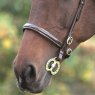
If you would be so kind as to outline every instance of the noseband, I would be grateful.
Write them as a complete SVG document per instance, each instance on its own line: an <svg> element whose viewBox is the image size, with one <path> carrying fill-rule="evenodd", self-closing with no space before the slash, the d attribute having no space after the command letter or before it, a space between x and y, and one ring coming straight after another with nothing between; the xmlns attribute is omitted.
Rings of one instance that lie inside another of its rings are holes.
<svg viewBox="0 0 95 95"><path fill-rule="evenodd" d="M46 38L50 41L57 47L59 48L59 51L57 57L51 59L47 62L46 66L46 70L52 74L53 75L57 74L60 68L60 62L64 59L69 57L72 51L72 49L67 47L70 46L72 44L73 40L72 34L76 23L79 19L81 14L81 12L83 8L85 1L86 0L80 0L76 13L74 17L71 25L68 32L66 37L65 38L64 42L61 42L54 36L49 32L42 28L35 25L31 23L26 23L23 27L23 31L26 29L35 31L36 32L45 38Z"/></svg>

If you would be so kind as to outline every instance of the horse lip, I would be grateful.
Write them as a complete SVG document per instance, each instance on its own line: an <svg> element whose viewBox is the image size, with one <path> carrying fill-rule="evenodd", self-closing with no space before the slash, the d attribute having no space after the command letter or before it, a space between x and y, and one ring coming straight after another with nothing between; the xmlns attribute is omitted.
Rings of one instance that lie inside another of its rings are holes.
<svg viewBox="0 0 95 95"><path fill-rule="evenodd" d="M19 75L19 76L16 77L17 80L17 86L21 91L24 91L24 92L26 91L31 93L39 93L42 92L43 89L45 89L50 84L50 77L52 76L48 74L48 72L45 72L44 76L41 79L38 80L35 80L34 82L33 81L28 82L22 76ZM48 81L46 81L48 79ZM48 76L48 77L47 76ZM48 78L49 78L49 79Z"/></svg>
<svg viewBox="0 0 95 95"><path fill-rule="evenodd" d="M20 91L34 93L38 93L42 92L43 88L44 87L41 87L39 82L35 83L37 82L31 83L32 82L28 83L24 82L20 76L19 77L17 80L17 83L16 84L19 89L20 89ZM23 86L23 84L24 84L24 85Z"/></svg>
<svg viewBox="0 0 95 95"><path fill-rule="evenodd" d="M17 86L21 91L26 92L34 93L38 93L42 92L43 88L39 86L35 86L35 84L31 84L31 86L27 86L27 84L25 84L25 87L20 86L23 84L21 83L17 83Z"/></svg>
<svg viewBox="0 0 95 95"><path fill-rule="evenodd" d="M31 93L38 93L42 92L43 88L40 87L36 88L34 87L30 88L32 87L27 87L26 91L30 92Z"/></svg>

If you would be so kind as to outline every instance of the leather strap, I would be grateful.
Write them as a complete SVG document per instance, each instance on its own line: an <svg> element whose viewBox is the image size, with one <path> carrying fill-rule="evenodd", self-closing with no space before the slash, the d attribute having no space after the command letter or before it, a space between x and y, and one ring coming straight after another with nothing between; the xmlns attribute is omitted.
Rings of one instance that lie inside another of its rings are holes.
<svg viewBox="0 0 95 95"><path fill-rule="evenodd" d="M69 37L72 37L72 33L75 31L73 31L76 23L79 19L81 14L81 12L83 8L85 1L86 0L80 0L79 5L74 18L72 22L71 27L69 29L68 33L66 37L60 50L59 51L58 58L57 56L58 60L63 60L61 59L71 56L67 54L66 55L67 47L68 47L67 40ZM64 57L64 55L65 55L65 56Z"/></svg>
<svg viewBox="0 0 95 95"><path fill-rule="evenodd" d="M35 25L31 23L26 23L23 27L23 32L25 29L29 29L34 31L38 33L43 36L49 40L55 45L59 48L61 48L62 44L62 42L61 42L54 36L49 32L42 28Z"/></svg>

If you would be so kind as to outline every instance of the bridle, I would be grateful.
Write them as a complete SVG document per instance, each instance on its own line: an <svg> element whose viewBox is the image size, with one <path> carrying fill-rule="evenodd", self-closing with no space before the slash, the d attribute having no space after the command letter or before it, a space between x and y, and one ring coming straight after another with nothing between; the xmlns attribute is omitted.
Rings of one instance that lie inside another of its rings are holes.
<svg viewBox="0 0 95 95"><path fill-rule="evenodd" d="M66 37L65 38L64 42L61 42L54 36L49 32L42 28L35 25L31 23L26 23L23 27L23 31L26 29L35 31L36 32L45 38L46 38L50 41L57 47L59 48L59 51L57 57L51 59L47 62L46 66L46 70L48 71L53 75L57 74L60 68L60 62L64 59L69 57L72 51L72 49L67 47L70 46L72 44L73 40L72 34L76 23L79 19L85 2L85 0L80 0L77 10L74 17L71 25L68 32Z"/></svg>

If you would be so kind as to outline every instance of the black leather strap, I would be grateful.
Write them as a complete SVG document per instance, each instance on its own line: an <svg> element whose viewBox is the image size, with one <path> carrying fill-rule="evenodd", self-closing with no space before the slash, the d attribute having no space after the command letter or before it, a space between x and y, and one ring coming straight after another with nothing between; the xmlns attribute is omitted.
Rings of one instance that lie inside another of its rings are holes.
<svg viewBox="0 0 95 95"><path fill-rule="evenodd" d="M74 30L74 28L77 21L79 20L81 14L81 11L82 11L85 2L85 0L80 0L79 5L77 10L74 19L73 19L70 29L69 29L68 33L64 41L62 46L61 49L59 50L59 54L58 54L58 60L62 60L63 58L69 57L70 55L67 55L66 52L68 46L68 44L67 44L67 40L69 37L72 37L72 34L74 32L73 30ZM66 55L64 56L64 55ZM65 56L67 56L65 57Z"/></svg>
<svg viewBox="0 0 95 95"><path fill-rule="evenodd" d="M54 36L50 33L44 29L35 25L31 23L26 23L23 27L23 32L25 29L29 29L34 31L38 33L43 36L49 40L55 45L59 48L61 48L62 44L62 42L61 42Z"/></svg>

